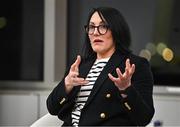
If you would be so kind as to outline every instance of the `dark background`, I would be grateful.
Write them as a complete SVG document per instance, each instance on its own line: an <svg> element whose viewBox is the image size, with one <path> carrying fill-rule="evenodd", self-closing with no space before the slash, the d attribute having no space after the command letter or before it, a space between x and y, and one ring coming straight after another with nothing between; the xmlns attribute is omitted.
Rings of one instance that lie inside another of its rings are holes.
<svg viewBox="0 0 180 127"><path fill-rule="evenodd" d="M44 1L42 0L1 0L0 9L0 17L2 17L6 19L6 26L0 29L0 80L32 80L30 81L37 80L43 80L43 33L44 27L43 29L44 19L43 21L44 15Z"/></svg>

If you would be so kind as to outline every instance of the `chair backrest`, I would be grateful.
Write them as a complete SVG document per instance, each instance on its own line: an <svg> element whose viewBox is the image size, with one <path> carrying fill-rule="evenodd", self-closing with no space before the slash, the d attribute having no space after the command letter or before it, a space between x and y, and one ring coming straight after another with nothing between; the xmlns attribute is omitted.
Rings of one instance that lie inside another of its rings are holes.
<svg viewBox="0 0 180 127"><path fill-rule="evenodd" d="M63 123L64 122L57 118L59 117L55 116L54 116L48 113L48 114L45 115L33 123L30 127L60 127Z"/></svg>

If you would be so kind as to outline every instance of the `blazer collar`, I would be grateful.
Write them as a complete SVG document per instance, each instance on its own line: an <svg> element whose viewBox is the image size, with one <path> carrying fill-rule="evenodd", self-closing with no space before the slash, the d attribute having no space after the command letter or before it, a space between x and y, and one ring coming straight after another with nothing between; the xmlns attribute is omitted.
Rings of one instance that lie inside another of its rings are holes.
<svg viewBox="0 0 180 127"><path fill-rule="evenodd" d="M111 57L106 65L97 79L93 87L93 90L91 92L90 96L89 96L87 101L84 107L84 108L91 102L93 98L96 94L102 85L106 78L107 80L108 76L108 73L110 73L124 62L122 61L125 61L125 55L121 55L120 53L116 51ZM88 73L90 69L92 65L92 63L90 67L88 65L88 69L85 68L84 71L85 69ZM87 76L87 73L86 74Z"/></svg>

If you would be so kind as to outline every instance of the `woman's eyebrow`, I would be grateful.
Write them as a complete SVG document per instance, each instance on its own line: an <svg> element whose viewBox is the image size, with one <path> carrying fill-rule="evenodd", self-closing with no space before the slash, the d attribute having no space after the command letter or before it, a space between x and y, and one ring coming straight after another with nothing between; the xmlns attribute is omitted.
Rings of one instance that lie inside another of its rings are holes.
<svg viewBox="0 0 180 127"><path fill-rule="evenodd" d="M102 21L98 24L101 25L107 24L103 21ZM95 23L93 22L89 22L90 25L95 25Z"/></svg>
<svg viewBox="0 0 180 127"><path fill-rule="evenodd" d="M98 24L102 25L107 24L103 21L102 21Z"/></svg>

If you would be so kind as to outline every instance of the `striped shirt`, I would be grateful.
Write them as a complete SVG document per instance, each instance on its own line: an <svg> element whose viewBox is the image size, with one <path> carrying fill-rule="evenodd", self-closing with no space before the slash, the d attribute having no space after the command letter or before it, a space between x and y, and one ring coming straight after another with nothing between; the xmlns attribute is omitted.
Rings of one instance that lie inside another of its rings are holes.
<svg viewBox="0 0 180 127"><path fill-rule="evenodd" d="M76 102L74 106L74 108L71 115L72 119L72 125L74 126L78 126L80 117L81 115L81 111L83 108L86 102L87 101L92 89L93 89L93 87L95 83L95 82L102 71L107 62L108 62L109 58L103 58L105 59L96 60L92 67L91 68L86 78L87 81L89 81L89 83L85 85L82 85L79 92L78 93L76 98Z"/></svg>

